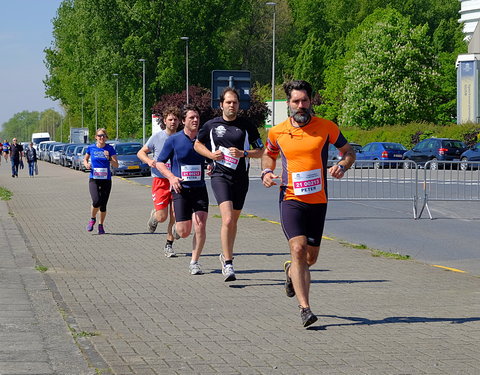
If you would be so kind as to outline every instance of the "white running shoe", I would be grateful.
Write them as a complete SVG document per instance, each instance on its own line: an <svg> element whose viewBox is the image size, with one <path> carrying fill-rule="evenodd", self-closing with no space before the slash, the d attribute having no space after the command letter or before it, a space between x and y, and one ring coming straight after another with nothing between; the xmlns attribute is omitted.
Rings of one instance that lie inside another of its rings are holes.
<svg viewBox="0 0 480 375"><path fill-rule="evenodd" d="M167 243L164 248L164 253L167 258L174 257L176 257L176 254L171 244Z"/></svg>
<svg viewBox="0 0 480 375"><path fill-rule="evenodd" d="M199 263L197 262L193 263L190 263L189 268L191 276L192 275L202 275L203 273L203 272Z"/></svg>
<svg viewBox="0 0 480 375"><path fill-rule="evenodd" d="M154 233L157 227L158 223L155 217L155 209L152 209L150 217L147 223L147 227L150 233Z"/></svg>
<svg viewBox="0 0 480 375"><path fill-rule="evenodd" d="M222 273L224 277L224 281L227 282L236 280L236 278L234 270L233 265L229 264L225 264L225 259L222 253L219 257L222 267Z"/></svg>

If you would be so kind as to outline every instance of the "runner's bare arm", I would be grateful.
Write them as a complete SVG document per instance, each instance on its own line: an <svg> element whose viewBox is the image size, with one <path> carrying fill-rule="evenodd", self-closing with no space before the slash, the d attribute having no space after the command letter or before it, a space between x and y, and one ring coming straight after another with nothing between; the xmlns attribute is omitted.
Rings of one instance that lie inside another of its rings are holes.
<svg viewBox="0 0 480 375"><path fill-rule="evenodd" d="M148 157L148 153L152 152L151 151L148 147L149 146L144 145L137 153L137 157L142 161L150 166L150 167L154 168L155 166L156 161Z"/></svg>
<svg viewBox="0 0 480 375"><path fill-rule="evenodd" d="M262 169L263 167L262 176L262 182L264 186L268 188L277 184L274 180L279 178L279 176L275 175L273 172L276 166L276 157L270 154L269 153L267 148L263 153L262 160Z"/></svg>
<svg viewBox="0 0 480 375"><path fill-rule="evenodd" d="M196 139L194 146L195 151L199 154L209 159L214 160L222 160L223 158L223 153L219 150L214 151L216 152L211 152L204 144L197 140Z"/></svg>
<svg viewBox="0 0 480 375"><path fill-rule="evenodd" d="M356 154L352 146L348 143L347 143L339 149L343 156L341 160L335 165L329 168L329 172L332 177L337 178L342 178L347 170L352 166L356 159Z"/></svg>

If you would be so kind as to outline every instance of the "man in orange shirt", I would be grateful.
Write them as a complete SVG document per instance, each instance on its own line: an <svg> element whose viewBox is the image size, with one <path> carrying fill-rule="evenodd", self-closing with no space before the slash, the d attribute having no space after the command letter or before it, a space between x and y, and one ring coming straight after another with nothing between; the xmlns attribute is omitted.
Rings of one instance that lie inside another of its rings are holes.
<svg viewBox="0 0 480 375"><path fill-rule="evenodd" d="M291 117L269 130L266 148L262 158L262 180L265 187L276 185L275 180L281 178L280 195L280 215L283 230L288 240L292 259L284 263L286 275L285 289L288 297L297 296L303 325L307 327L316 321L317 317L311 312L309 300L310 276L309 267L316 263L318 257L327 207L327 192L326 188L328 149L330 143L335 145L342 153L343 157L337 164L328 169L328 173L335 178L342 178L355 161L355 153L335 123L312 115L312 88L307 81L291 81L284 85ZM281 177L274 173L278 154L281 154L282 170Z"/></svg>

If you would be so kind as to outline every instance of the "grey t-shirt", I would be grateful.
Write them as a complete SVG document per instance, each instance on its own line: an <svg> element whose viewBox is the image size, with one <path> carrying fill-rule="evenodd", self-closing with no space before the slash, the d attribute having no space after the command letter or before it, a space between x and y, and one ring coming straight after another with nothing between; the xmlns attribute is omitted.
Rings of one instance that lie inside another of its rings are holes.
<svg viewBox="0 0 480 375"><path fill-rule="evenodd" d="M153 160L158 161L158 158L166 140L170 136L164 131L166 130L161 130L155 134L150 137L146 143L146 145L153 154ZM151 177L165 178L158 170L157 168L151 168ZM170 161L166 162L168 168L170 164Z"/></svg>

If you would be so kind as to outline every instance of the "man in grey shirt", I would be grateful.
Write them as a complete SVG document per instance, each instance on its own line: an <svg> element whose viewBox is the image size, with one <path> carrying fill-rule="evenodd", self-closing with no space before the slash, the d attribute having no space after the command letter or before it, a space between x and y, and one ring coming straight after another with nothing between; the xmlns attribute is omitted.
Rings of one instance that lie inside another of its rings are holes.
<svg viewBox="0 0 480 375"><path fill-rule="evenodd" d="M157 159L164 145L166 139L171 135L177 132L180 122L180 111L174 107L167 107L162 115L163 119L161 126L161 131L151 136L143 147L138 151L137 156L151 167L152 183L152 197L154 206L147 224L148 229L151 233L155 232L158 223L164 222L170 217L167 228L167 239L164 249L165 257L175 257L176 255L173 249L173 240L180 238L175 235L173 228L175 222L172 205L172 197L169 180L162 175L156 167ZM153 160L148 155L149 153L153 153Z"/></svg>

